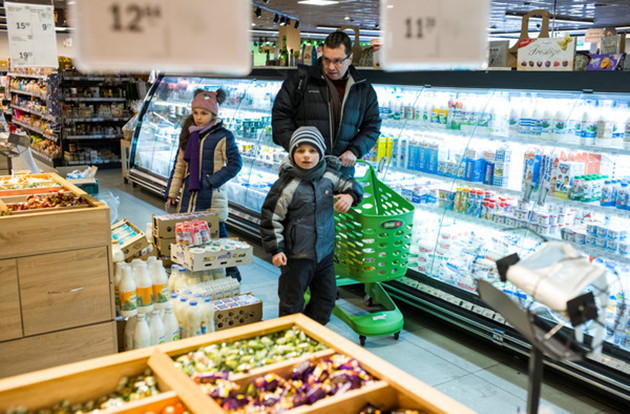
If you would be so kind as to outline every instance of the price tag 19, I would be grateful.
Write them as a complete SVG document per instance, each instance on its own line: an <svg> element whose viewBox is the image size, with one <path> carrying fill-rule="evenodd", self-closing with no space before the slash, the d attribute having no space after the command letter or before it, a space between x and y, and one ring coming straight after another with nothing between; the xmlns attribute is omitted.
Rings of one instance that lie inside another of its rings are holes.
<svg viewBox="0 0 630 414"><path fill-rule="evenodd" d="M489 18L489 0L381 0L381 19L384 31L384 40L382 48L382 66L386 70L447 69L456 68L477 69L487 67L487 30Z"/></svg>
<svg viewBox="0 0 630 414"><path fill-rule="evenodd" d="M76 28L74 40L77 50L76 65L83 71L128 70L148 71L157 69L165 71L208 72L231 74L248 74L251 68L251 59L249 41L249 32L251 28L251 7L247 0L221 0L210 2L203 0L187 0L184 8L181 3L167 0L83 0L71 3L71 11Z"/></svg>

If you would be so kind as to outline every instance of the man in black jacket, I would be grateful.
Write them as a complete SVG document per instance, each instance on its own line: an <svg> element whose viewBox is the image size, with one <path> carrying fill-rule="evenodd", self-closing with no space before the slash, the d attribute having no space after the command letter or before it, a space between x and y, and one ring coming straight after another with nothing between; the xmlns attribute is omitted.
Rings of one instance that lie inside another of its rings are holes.
<svg viewBox="0 0 630 414"><path fill-rule="evenodd" d="M326 154L331 154L339 157L342 165L341 173L345 176L354 176L354 163L371 150L379 137L381 121L376 93L370 83L358 73L352 63L351 41L347 34L340 32L333 32L324 41L323 54L313 67L300 67L285 80L275 99L272 112L273 141L288 151L291 135L300 126L316 126L324 137L326 144Z"/></svg>

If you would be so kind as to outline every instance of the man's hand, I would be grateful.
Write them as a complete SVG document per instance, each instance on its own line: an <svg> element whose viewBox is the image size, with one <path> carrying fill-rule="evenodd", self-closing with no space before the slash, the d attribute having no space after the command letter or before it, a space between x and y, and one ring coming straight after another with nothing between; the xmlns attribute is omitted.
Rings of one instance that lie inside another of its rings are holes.
<svg viewBox="0 0 630 414"><path fill-rule="evenodd" d="M353 152L349 150L347 150L342 154L340 155L341 165L345 167L352 167L355 163L357 158Z"/></svg>
<svg viewBox="0 0 630 414"><path fill-rule="evenodd" d="M287 258L284 252L279 252L281 253L278 253L272 257L272 262L274 266L278 267L285 266L287 263Z"/></svg>
<svg viewBox="0 0 630 414"><path fill-rule="evenodd" d="M168 212L169 207L176 204L176 199L170 197L166 199L165 206L165 211Z"/></svg>
<svg viewBox="0 0 630 414"><path fill-rule="evenodd" d="M332 197L337 200L334 205L335 210L340 213L345 213L351 208L354 201L354 199L351 195L347 194L339 194Z"/></svg>

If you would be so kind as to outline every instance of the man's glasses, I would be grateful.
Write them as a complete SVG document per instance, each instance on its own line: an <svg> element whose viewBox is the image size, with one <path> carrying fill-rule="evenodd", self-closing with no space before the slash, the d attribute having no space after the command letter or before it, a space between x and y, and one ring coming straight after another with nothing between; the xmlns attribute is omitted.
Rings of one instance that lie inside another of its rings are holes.
<svg viewBox="0 0 630 414"><path fill-rule="evenodd" d="M331 63L336 66L339 66L351 56L349 55L342 59L334 59L332 60L328 58L324 57L322 59L322 63L326 66L330 65Z"/></svg>

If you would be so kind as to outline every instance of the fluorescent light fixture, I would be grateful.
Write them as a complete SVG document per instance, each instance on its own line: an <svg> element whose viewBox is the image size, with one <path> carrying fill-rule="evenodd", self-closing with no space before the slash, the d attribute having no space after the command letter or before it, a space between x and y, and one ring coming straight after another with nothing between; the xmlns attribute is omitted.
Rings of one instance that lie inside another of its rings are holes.
<svg viewBox="0 0 630 414"><path fill-rule="evenodd" d="M378 35L382 34L382 30L359 28L360 32L360 34L367 33L372 33ZM317 29L324 30L338 30L341 26L318 25L317 25Z"/></svg>
<svg viewBox="0 0 630 414"><path fill-rule="evenodd" d="M584 25L592 25L595 23L594 19L582 18L571 18L570 16L550 15L549 18L550 22L563 23L569 24ZM526 13L522 12L510 11L506 11L504 17L512 19L517 19L521 20ZM532 16L528 19L533 20L542 20L542 18L538 16Z"/></svg>
<svg viewBox="0 0 630 414"><path fill-rule="evenodd" d="M324 6L338 4L339 2L340 1L328 0L301 0L303 1L298 1L299 4L311 5L316 6Z"/></svg>

